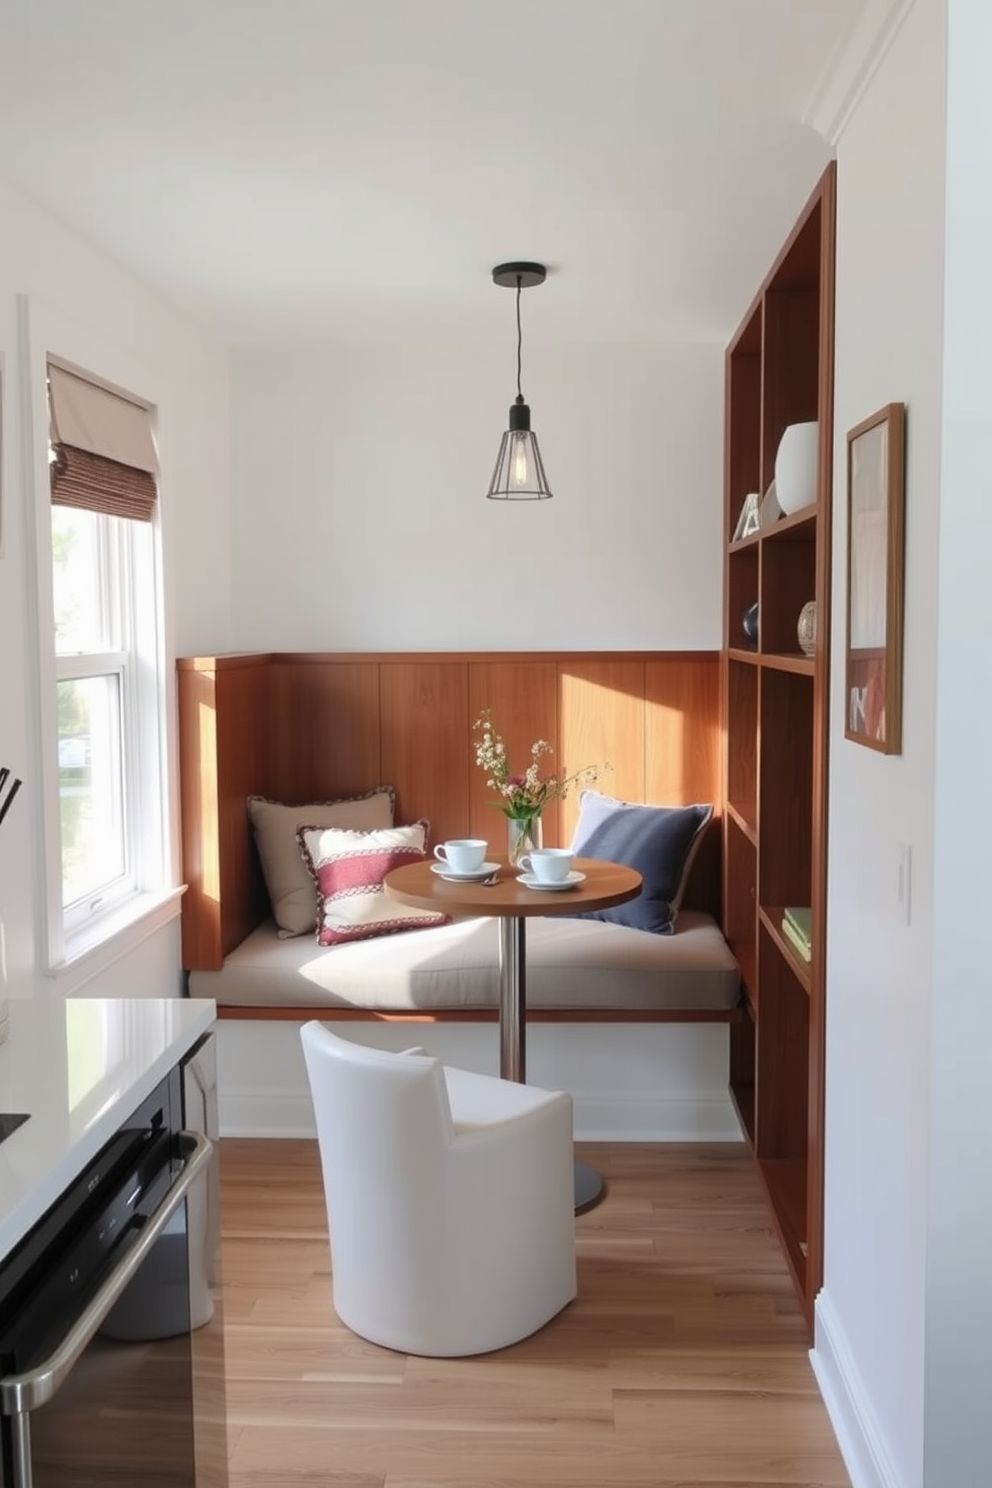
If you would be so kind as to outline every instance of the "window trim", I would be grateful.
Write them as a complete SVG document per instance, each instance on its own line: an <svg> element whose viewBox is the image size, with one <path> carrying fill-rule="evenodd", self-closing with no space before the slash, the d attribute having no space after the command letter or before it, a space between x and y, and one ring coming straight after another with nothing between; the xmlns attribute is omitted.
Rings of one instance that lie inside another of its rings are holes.
<svg viewBox="0 0 992 1488"><path fill-rule="evenodd" d="M49 359L85 371L92 368L111 390L140 389L142 401L156 410L156 440L161 451L168 423L166 402L155 372L127 351L45 302L18 295L18 325L22 394L27 543L34 687L33 752L39 774L35 796L37 856L35 903L37 962L40 972L56 977L66 993L143 940L149 932L179 914L178 835L174 777L175 704L169 662L175 659L164 598L162 500L151 523L142 525L149 534L147 568L134 578L151 598L132 643L141 658L132 675L138 725L131 745L135 752L141 825L131 838L136 886L126 900L111 905L103 916L90 916L80 931L67 930L61 902L61 825L57 767L58 735L52 569L51 495L48 466L49 422L46 378Z"/></svg>

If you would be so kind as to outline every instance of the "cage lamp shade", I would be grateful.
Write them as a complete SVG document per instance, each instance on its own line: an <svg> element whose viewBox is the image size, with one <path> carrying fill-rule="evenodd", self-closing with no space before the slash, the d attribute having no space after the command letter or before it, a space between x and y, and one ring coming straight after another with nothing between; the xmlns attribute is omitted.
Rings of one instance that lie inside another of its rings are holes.
<svg viewBox="0 0 992 1488"><path fill-rule="evenodd" d="M503 500L542 500L552 497L536 435L530 426L530 409L521 392L521 362L522 340L520 320L520 293L522 288L542 283L547 273L544 265L528 263L512 263L498 266L493 271L494 282L503 286L516 288L517 336L517 396L509 411L508 427L502 436L487 498Z"/></svg>
<svg viewBox="0 0 992 1488"><path fill-rule="evenodd" d="M550 498L552 494L547 479L536 434L530 428L530 409L519 396L509 412L509 425L502 437L488 493L490 499L518 499L533 500Z"/></svg>

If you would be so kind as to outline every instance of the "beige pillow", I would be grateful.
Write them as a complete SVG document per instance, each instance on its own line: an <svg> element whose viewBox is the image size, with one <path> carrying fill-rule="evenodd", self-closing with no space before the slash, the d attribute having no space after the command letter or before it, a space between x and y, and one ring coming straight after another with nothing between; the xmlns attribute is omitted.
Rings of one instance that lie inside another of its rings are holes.
<svg viewBox="0 0 992 1488"><path fill-rule="evenodd" d="M334 801L291 806L258 796L248 797L248 812L265 882L279 934L284 937L313 933L317 924L318 907L316 886L302 854L296 830L303 826L369 831L393 827L395 795L393 787L381 787L362 796Z"/></svg>

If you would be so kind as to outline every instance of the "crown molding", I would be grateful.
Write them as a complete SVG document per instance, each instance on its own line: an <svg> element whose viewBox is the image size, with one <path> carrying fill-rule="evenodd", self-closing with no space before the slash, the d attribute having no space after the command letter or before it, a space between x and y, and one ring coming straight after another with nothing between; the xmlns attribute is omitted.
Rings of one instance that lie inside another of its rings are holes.
<svg viewBox="0 0 992 1488"><path fill-rule="evenodd" d="M807 106L802 121L835 146L916 0L867 0L848 28L828 62Z"/></svg>

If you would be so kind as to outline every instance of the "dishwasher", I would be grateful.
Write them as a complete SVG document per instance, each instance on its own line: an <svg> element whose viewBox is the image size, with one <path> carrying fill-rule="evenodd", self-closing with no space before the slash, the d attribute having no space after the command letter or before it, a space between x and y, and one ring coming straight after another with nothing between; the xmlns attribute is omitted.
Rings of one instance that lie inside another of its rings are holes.
<svg viewBox="0 0 992 1488"><path fill-rule="evenodd" d="M211 1137L215 1136L216 1089L213 1038L209 1033L184 1061L167 1075L0 1266L0 1483L3 1488L124 1488L225 1488L227 1478L218 1173Z"/></svg>

